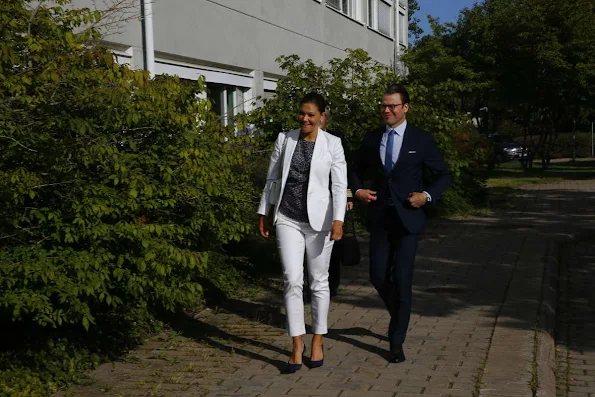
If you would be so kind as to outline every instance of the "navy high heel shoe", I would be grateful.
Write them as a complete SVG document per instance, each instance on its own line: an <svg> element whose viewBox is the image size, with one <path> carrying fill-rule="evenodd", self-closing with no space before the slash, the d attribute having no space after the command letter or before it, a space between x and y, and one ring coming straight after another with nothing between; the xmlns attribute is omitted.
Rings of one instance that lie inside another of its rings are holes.
<svg viewBox="0 0 595 397"><path fill-rule="evenodd" d="M303 358L304 353L306 349L305 343L304 346L302 354L302 363L298 364L293 364L288 361L285 373L290 374L294 373L301 369L302 368Z"/></svg>
<svg viewBox="0 0 595 397"><path fill-rule="evenodd" d="M315 360L311 360L310 363L310 367L311 369L315 368L322 367L324 363L324 347L322 344L321 348L323 353L323 359L314 361Z"/></svg>

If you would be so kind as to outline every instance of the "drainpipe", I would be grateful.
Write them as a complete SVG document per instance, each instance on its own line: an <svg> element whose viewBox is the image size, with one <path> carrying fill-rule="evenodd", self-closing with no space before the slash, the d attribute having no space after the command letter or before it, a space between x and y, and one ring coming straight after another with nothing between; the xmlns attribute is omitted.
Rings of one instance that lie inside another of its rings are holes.
<svg viewBox="0 0 595 397"><path fill-rule="evenodd" d="M153 28L153 21L152 0L141 0L142 29L143 45L143 51L144 69L149 72L152 78L155 74L154 41Z"/></svg>
<svg viewBox="0 0 595 397"><path fill-rule="evenodd" d="M393 53L394 73L398 75L400 72L398 64L398 59L399 49L398 47L399 43L398 36L400 31L399 26L399 17L398 19L399 11L399 0L394 0L392 10L392 20L394 21L393 26L393 36L394 40L393 45Z"/></svg>

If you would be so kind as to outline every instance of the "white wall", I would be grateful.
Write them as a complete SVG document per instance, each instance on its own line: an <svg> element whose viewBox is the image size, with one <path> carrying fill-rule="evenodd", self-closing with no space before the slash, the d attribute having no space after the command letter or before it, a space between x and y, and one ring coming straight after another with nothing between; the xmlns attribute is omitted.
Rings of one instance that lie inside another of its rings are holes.
<svg viewBox="0 0 595 397"><path fill-rule="evenodd" d="M281 55L297 54L301 59L311 59L317 64L321 64L332 58L345 56L345 48L364 48L372 58L388 66L393 64L398 42L367 27L367 0L352 0L357 4L356 21L327 6L324 1L312 0L153 0L154 43L156 63L155 68L156 73L175 73L185 78L194 79L200 74L205 75L208 82L222 83L248 88L247 97L261 95L265 89L275 89L274 80L283 74L274 60ZM140 15L140 0L129 0L132 7L126 10L127 21L111 26L104 38L104 43L117 51L119 61L128 63L137 68L143 67L143 49L142 24L139 18L129 18L133 15ZM90 7L114 0L74 0L72 5ZM397 15L398 0L392 0L393 16ZM398 31L396 16L392 23L393 32Z"/></svg>

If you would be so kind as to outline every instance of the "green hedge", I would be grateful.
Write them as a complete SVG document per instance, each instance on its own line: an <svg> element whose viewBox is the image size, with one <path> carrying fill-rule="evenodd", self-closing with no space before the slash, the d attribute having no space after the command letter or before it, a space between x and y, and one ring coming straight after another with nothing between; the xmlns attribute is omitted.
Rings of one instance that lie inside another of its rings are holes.
<svg viewBox="0 0 595 397"><path fill-rule="evenodd" d="M147 331L160 327L155 314L194 306L203 298L202 284L210 279L219 289L231 288L237 275L212 271L223 259L225 246L244 237L252 230L254 189L244 170L250 150L246 139L236 138L231 130L220 125L207 100L196 99L205 89L204 81L184 82L175 77L159 76L151 80L147 74L115 63L111 54L88 43L100 37L95 31L80 29L101 20L101 13L41 4L34 14L28 7L29 2L12 0L1 5L0 26L6 27L0 40L0 236L0 329L14 337L0 356L0 390L7 395L41 395L75 379L77 373L141 341Z"/></svg>

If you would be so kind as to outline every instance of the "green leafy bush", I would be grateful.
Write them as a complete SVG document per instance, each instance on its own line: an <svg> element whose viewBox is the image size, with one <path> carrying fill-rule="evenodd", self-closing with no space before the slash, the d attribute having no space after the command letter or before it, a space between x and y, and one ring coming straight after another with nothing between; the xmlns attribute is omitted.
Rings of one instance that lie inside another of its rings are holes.
<svg viewBox="0 0 595 397"><path fill-rule="evenodd" d="M453 174L453 183L439 206L442 210L448 212L467 212L482 196L483 180L472 172L473 168L485 163L488 150L486 142L477 135L467 116L444 108L440 103L450 96L449 92L430 89L414 81L407 81L401 76L395 75L393 70L372 60L366 52L360 49L348 50L345 58L332 59L322 66L317 66L310 60L302 61L295 55L279 57L277 61L287 77L278 81L275 98L264 101L264 106L240 118L240 123L254 125L261 135L261 150L272 148L270 142L279 131L297 128L297 107L302 95L315 90L324 96L330 109L329 129L343 132L348 139L352 150L356 150L366 132L383 125L378 106L388 82L399 81L406 83L411 96L411 108L408 118L413 124L432 133Z"/></svg>
<svg viewBox="0 0 595 397"><path fill-rule="evenodd" d="M36 397L46 393L46 388L42 381L37 377L29 373L25 373L12 371L4 371L0 373L0 396L13 397Z"/></svg>
<svg viewBox="0 0 595 397"><path fill-rule="evenodd" d="M122 337L121 347L138 342L146 330L156 326L153 314L163 310L171 311L196 305L202 297L201 280L208 279L212 257L220 256L226 243L239 240L251 230L252 186L243 169L249 151L248 138L236 138L231 130L220 125L210 109L210 103L197 95L205 90L204 81L182 82L177 77L159 76L150 80L147 73L116 64L111 53L89 44L100 36L90 27L101 18L100 12L66 9L64 0L51 7L43 3L32 12L27 1L12 0L0 6L0 159L0 328L17 336L11 349L22 348L19 354L0 354L0 370L13 370L3 375L0 387L28 395L24 385L36 384L10 375L19 372L18 363L55 374L45 385L73 380L64 369L49 368L52 354L42 359L20 354L28 348L56 352L47 346L63 335L97 344L90 350L99 352ZM27 329L28 337L16 331Z"/></svg>

